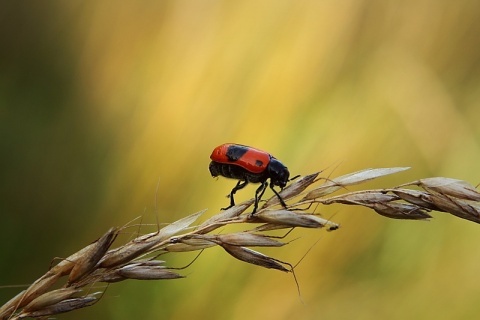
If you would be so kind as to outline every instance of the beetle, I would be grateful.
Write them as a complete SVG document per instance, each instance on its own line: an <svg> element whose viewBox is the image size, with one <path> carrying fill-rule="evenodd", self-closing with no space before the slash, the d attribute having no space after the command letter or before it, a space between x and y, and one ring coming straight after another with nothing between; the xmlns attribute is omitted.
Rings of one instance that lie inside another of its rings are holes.
<svg viewBox="0 0 480 320"><path fill-rule="evenodd" d="M227 143L219 146L214 149L210 157L212 161L208 167L212 177L222 176L228 178L240 180L230 193L230 205L222 210L229 209L235 205L234 194L239 190L243 188L249 183L261 183L260 187L256 190L253 214L257 211L259 201L261 200L270 179L270 187L278 198L282 206L286 209L286 204L273 186L279 186L282 190L289 180L290 173L287 167L269 153L255 148L239 144Z"/></svg>

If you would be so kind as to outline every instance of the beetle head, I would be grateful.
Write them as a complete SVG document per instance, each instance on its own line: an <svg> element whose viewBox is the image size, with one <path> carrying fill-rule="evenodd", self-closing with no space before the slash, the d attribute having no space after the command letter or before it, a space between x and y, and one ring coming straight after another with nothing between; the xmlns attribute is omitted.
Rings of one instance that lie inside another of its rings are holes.
<svg viewBox="0 0 480 320"><path fill-rule="evenodd" d="M268 166L268 170L271 181L272 184L280 187L283 188L285 187L289 179L290 174L286 166L284 166L281 162L274 158L272 158Z"/></svg>

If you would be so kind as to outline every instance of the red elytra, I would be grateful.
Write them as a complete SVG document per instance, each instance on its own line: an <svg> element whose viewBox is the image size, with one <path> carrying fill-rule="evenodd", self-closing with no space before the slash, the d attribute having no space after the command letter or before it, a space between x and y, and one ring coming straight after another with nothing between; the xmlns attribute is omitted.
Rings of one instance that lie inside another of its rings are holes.
<svg viewBox="0 0 480 320"><path fill-rule="evenodd" d="M269 153L255 148L237 144L227 143L219 146L214 149L210 157L214 161L220 163L237 165L253 173L261 173L266 170L272 157Z"/></svg>

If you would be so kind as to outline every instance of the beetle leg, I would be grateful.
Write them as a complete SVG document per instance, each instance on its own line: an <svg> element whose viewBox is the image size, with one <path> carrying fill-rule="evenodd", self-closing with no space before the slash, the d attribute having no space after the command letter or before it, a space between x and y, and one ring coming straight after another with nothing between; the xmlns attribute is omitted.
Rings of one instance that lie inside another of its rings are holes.
<svg viewBox="0 0 480 320"><path fill-rule="evenodd" d="M258 205L266 189L267 185L267 181L264 181L256 191L255 196L254 211L253 209L252 216L257 211Z"/></svg>
<svg viewBox="0 0 480 320"><path fill-rule="evenodd" d="M286 209L287 209L287 205L286 204L279 194L274 188L273 184L271 183L270 182L270 187L278 198L282 206Z"/></svg>
<svg viewBox="0 0 480 320"><path fill-rule="evenodd" d="M237 184L232 190L229 196L230 198L230 206L220 209L222 210L226 210L234 206L235 206L234 195L236 192L237 191L245 187L248 183L248 182L246 179L245 181L239 180Z"/></svg>

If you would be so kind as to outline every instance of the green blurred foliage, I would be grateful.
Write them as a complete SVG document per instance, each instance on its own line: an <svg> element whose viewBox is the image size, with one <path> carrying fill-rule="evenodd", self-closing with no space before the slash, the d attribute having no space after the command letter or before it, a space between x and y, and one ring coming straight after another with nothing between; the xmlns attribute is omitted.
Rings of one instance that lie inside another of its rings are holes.
<svg viewBox="0 0 480 320"><path fill-rule="evenodd" d="M155 213L161 222L169 222L208 207L210 216L223 206L233 181L211 179L207 169L211 149L224 142L238 142L270 151L289 166L292 175L324 170L324 176L342 174L370 167L411 166L413 170L372 183L368 187L392 186L427 176L445 176L468 180L475 185L480 181L478 166L480 155L480 62L480 2L464 0L456 1L217 1L85 2L79 1L9 2L0 4L0 129L1 167L0 285L27 284L45 272L53 257L65 257L93 240L112 226L123 225L142 214L145 223L155 223ZM93 307L59 317L63 319L187 319L365 319L380 318L401 319L470 319L480 317L477 297L480 292L480 258L475 243L480 240L480 226L438 213L431 223L392 221L359 208L331 207L319 209L325 216L343 224L340 230L330 233L297 230L292 237L302 237L285 248L265 252L295 263L320 239L296 270L305 304L299 300L292 276L240 263L217 248L208 250L185 272L189 278L175 281L118 283L110 287L102 301ZM188 255L164 257L178 267L192 258ZM1 288L1 304L18 292L19 288ZM253 195L254 186L239 193L238 201ZM125 241L139 230L132 227ZM157 206L154 199L158 181Z"/></svg>

